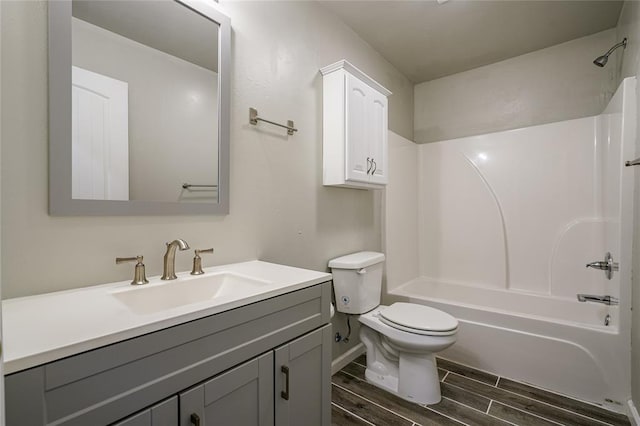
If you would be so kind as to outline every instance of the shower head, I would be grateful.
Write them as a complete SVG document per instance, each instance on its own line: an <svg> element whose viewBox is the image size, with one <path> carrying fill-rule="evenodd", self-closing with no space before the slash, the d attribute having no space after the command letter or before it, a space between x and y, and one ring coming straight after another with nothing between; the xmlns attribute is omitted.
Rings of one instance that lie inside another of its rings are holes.
<svg viewBox="0 0 640 426"><path fill-rule="evenodd" d="M599 67L604 67L606 64L608 60L608 55L603 55L601 56L600 56L593 61L594 64Z"/></svg>
<svg viewBox="0 0 640 426"><path fill-rule="evenodd" d="M603 67L607 64L608 60L608 58L613 51L619 47L621 47L626 48L627 40L627 38L625 38L620 42L615 45L608 51L604 55L600 56L593 61L594 64L599 67Z"/></svg>

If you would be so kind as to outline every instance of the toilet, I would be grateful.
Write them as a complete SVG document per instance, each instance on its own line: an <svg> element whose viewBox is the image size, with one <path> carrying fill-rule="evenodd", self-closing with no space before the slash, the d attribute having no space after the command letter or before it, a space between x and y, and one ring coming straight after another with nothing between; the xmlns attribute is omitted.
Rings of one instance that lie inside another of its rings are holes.
<svg viewBox="0 0 640 426"><path fill-rule="evenodd" d="M441 400L440 386L435 358L435 354L455 344L458 322L454 317L442 311L422 305L399 302L386 306L380 305L383 263L385 259L384 253L370 252L359 252L333 259L328 263L332 271L337 311L347 314L359 315L360 329L360 338L366 348L367 356L367 366L365 375L368 382L410 401L420 404L437 404Z"/></svg>

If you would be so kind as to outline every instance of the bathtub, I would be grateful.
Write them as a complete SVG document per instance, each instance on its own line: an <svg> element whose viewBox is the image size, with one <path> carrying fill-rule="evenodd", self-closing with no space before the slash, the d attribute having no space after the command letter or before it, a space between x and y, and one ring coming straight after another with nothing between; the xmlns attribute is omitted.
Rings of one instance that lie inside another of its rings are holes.
<svg viewBox="0 0 640 426"><path fill-rule="evenodd" d="M451 360L626 413L631 393L631 279L634 189L633 178L638 171L623 165L625 160L634 159L636 125L635 78L626 78L601 115L420 145L416 145L393 134L389 139L389 184L385 190L383 245L386 257L383 303L406 301L436 307L460 319L458 341L441 355ZM620 268L610 280L600 271L584 267L588 263L601 260L610 251ZM621 303L616 306L577 301L577 293L615 296Z"/></svg>
<svg viewBox="0 0 640 426"><path fill-rule="evenodd" d="M619 307L579 302L575 300L431 281L419 277L387 293L390 301L406 301L434 307L455 316L460 322L457 343L439 355L445 358L576 398L602 405L615 411L624 412L629 390L629 368L625 363L624 348L620 346ZM608 327L603 324L608 314L610 318Z"/></svg>

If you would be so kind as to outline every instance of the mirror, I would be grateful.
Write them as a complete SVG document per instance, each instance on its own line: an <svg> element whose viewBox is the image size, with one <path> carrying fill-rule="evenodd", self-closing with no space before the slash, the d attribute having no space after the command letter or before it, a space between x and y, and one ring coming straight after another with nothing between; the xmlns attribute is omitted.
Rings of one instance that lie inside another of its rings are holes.
<svg viewBox="0 0 640 426"><path fill-rule="evenodd" d="M126 0L114 2L107 0L74 0L49 2L49 63L50 143L49 164L50 186L49 212L53 215L129 215L228 214L230 21L208 2L189 0Z"/></svg>

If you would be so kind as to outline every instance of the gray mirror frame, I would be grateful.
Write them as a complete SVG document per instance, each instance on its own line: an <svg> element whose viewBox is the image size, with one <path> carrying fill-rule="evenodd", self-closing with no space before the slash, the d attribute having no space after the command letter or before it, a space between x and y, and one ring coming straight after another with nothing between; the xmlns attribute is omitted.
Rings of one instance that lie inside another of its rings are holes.
<svg viewBox="0 0 640 426"><path fill-rule="evenodd" d="M190 203L131 200L127 201L105 200L80 200L72 198L71 171L72 163L71 150L72 122L71 113L71 58L71 27L72 5L71 0L50 0L48 4L49 44L49 189L49 214L53 216L107 216L162 215L193 215L208 214L223 215L229 213L230 107L231 20L206 0L175 0L188 8L219 24L219 97L218 101L219 121L219 168L218 203Z"/></svg>

